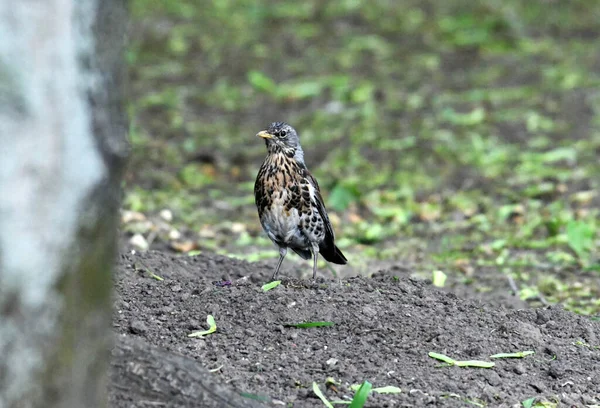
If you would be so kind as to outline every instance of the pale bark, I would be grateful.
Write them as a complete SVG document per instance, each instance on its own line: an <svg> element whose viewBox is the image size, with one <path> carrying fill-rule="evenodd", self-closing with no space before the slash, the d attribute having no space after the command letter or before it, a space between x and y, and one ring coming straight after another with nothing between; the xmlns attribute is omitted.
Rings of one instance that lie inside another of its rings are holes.
<svg viewBox="0 0 600 408"><path fill-rule="evenodd" d="M0 407L105 407L108 362L111 333L110 308L111 270L114 260L116 222L119 205L119 184L127 147L125 136L127 127L122 108L123 43L126 14L124 0L24 0L0 3L0 357Z"/></svg>
<svg viewBox="0 0 600 408"><path fill-rule="evenodd" d="M123 46L126 23L125 0L22 0L14 2L0 2L0 408L58 407L91 408L106 406L109 394L115 406L137 406L150 400L166 406L253 407L262 405L218 384L218 379L194 360L171 354L138 341L121 338L113 351L111 388L107 388L112 333L110 296L120 195L120 182L128 147L126 140L127 123L123 108L124 78Z"/></svg>

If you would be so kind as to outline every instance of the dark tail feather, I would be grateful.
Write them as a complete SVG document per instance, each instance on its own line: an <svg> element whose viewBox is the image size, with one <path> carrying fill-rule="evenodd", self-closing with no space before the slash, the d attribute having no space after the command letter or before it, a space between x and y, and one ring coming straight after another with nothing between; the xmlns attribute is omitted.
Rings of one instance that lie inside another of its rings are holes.
<svg viewBox="0 0 600 408"><path fill-rule="evenodd" d="M333 244L333 245L325 247L324 246L320 247L320 252L325 259L329 262L342 265L347 264L347 260L344 255L338 247Z"/></svg>

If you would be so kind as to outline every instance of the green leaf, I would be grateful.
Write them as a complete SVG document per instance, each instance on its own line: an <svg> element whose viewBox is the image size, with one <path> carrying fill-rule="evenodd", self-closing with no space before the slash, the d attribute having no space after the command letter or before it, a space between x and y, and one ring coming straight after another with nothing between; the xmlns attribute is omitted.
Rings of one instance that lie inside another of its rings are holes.
<svg viewBox="0 0 600 408"><path fill-rule="evenodd" d="M287 83L281 84L277 92L277 97L282 98L291 99L296 100L310 98L318 96L322 93L324 87L323 83L316 81L302 81L298 83Z"/></svg>
<svg viewBox="0 0 600 408"><path fill-rule="evenodd" d="M324 404L327 408L334 408L332 404L329 402L321 391L317 383L313 381L312 387L313 391L317 396Z"/></svg>
<svg viewBox="0 0 600 408"><path fill-rule="evenodd" d="M520 289L519 294L520 299L525 301L526 300L537 297L539 296L539 292L537 288L527 286Z"/></svg>
<svg viewBox="0 0 600 408"><path fill-rule="evenodd" d="M210 334L214 333L217 329L216 323L214 318L212 315L208 315L207 318L207 322L209 326L209 329L204 331L200 331L194 332L188 335L188 337L203 337Z"/></svg>
<svg viewBox="0 0 600 408"><path fill-rule="evenodd" d="M435 270L432 274L432 282L434 286L439 287L444 287L447 277L447 276L444 272L439 270Z"/></svg>
<svg viewBox="0 0 600 408"><path fill-rule="evenodd" d="M337 211L342 211L346 210L351 203L356 200L355 194L349 189L340 184L338 184L330 191L328 203L331 208Z"/></svg>
<svg viewBox="0 0 600 408"><path fill-rule="evenodd" d="M522 400L522 404L523 408L532 408L532 407L534 403L536 398L534 397L530 398L529 398L523 401Z"/></svg>
<svg viewBox="0 0 600 408"><path fill-rule="evenodd" d="M277 90L277 86L275 82L270 78L263 73L258 71L250 71L248 74L248 79L250 83L255 89L271 94L275 94Z"/></svg>
<svg viewBox="0 0 600 408"><path fill-rule="evenodd" d="M560 161L567 161L574 162L577 158L577 149L570 147L561 147L563 148L558 148L544 153L542 157L543 162L548 163L554 163Z"/></svg>
<svg viewBox="0 0 600 408"><path fill-rule="evenodd" d="M351 98L353 102L358 103L365 103L371 99L374 91L374 84L367 82L358 85L352 90L351 94Z"/></svg>
<svg viewBox="0 0 600 408"><path fill-rule="evenodd" d="M187 165L180 171L179 176L184 183L190 187L195 188L199 188L211 183L214 179L212 175L203 171L203 167L196 163L192 163Z"/></svg>
<svg viewBox="0 0 600 408"><path fill-rule="evenodd" d="M478 107L468 113L459 113L450 108L446 109L442 112L442 118L453 124L457 125L468 126L473 126L481 123L485 120L486 116L486 111L482 107Z"/></svg>
<svg viewBox="0 0 600 408"><path fill-rule="evenodd" d="M354 396L353 400L351 401L350 408L362 408L364 405L368 397L371 390L372 385L368 381L364 381Z"/></svg>
<svg viewBox="0 0 600 408"><path fill-rule="evenodd" d="M322 321L317 321L313 322L308 322L293 324L285 324L282 326L287 327L304 328L325 327L333 326L335 324L334 322Z"/></svg>
<svg viewBox="0 0 600 408"><path fill-rule="evenodd" d="M579 259L583 259L589 252L593 246L594 241L595 229L594 225L588 222L582 221L570 221L567 225L567 236L568 244L578 257Z"/></svg>
<svg viewBox="0 0 600 408"><path fill-rule="evenodd" d="M490 356L490 358L518 358L522 358L526 356L534 354L534 351L519 351L521 352L507 353L500 353Z"/></svg>
<svg viewBox="0 0 600 408"><path fill-rule="evenodd" d="M506 239L496 239L490 244L490 248L497 251L504 249L506 247L507 241Z"/></svg>
<svg viewBox="0 0 600 408"><path fill-rule="evenodd" d="M384 227L378 223L370 223L364 232L364 239L368 242L375 242L379 241L384 237L385 231Z"/></svg>
<svg viewBox="0 0 600 408"><path fill-rule="evenodd" d="M281 283L281 281L280 280L276 280L268 283L262 286L262 290L265 292L266 292L280 285Z"/></svg>
<svg viewBox="0 0 600 408"><path fill-rule="evenodd" d="M596 264L592 264L585 267L584 268L585 271L593 271L600 272L600 263L594 263Z"/></svg>

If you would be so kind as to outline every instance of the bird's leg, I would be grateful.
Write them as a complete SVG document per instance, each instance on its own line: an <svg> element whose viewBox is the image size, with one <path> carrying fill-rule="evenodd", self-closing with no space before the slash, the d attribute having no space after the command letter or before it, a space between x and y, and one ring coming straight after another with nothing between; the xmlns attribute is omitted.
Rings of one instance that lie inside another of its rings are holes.
<svg viewBox="0 0 600 408"><path fill-rule="evenodd" d="M275 271L272 276L271 281L275 280L278 274L282 263L287 253L287 248L285 247L280 247L279 250L280 255L278 263Z"/></svg>
<svg viewBox="0 0 600 408"><path fill-rule="evenodd" d="M312 245L313 263L313 282L317 281L316 280L317 270L317 263L319 251L319 246L315 244Z"/></svg>

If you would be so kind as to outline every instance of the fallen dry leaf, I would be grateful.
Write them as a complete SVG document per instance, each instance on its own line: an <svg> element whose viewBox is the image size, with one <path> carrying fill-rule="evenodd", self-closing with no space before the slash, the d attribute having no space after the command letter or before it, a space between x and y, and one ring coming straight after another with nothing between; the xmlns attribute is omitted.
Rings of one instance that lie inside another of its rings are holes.
<svg viewBox="0 0 600 408"><path fill-rule="evenodd" d="M174 241L170 243L171 248L179 252L183 252L183 253L191 251L195 249L197 249L197 245L194 241L188 240L186 241Z"/></svg>
<svg viewBox="0 0 600 408"><path fill-rule="evenodd" d="M209 225L205 225L203 226L202 226L198 233L200 238L204 238L211 239L216 237L216 233L214 229L210 226Z"/></svg>
<svg viewBox="0 0 600 408"><path fill-rule="evenodd" d="M350 213L349 215L348 213L348 218L351 223L355 224L360 222L363 221L363 218L359 215L355 213Z"/></svg>
<svg viewBox="0 0 600 408"><path fill-rule="evenodd" d="M455 260L454 265L465 275L471 277L474 273L474 269L469 260L467 259L461 258L463 259L459 259Z"/></svg>
<svg viewBox="0 0 600 408"><path fill-rule="evenodd" d="M139 212L126 210L122 210L121 213L121 219L122 223L138 222L147 220L144 214Z"/></svg>

